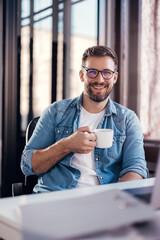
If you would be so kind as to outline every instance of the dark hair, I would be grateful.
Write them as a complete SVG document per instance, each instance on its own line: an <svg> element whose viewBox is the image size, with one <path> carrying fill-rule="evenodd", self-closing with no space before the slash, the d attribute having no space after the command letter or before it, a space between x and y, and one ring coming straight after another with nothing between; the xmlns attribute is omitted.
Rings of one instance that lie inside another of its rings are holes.
<svg viewBox="0 0 160 240"><path fill-rule="evenodd" d="M83 66L85 62L88 57L103 57L108 56L112 58L115 64L115 68L118 69L118 58L116 54L113 50L108 47L104 46L94 46L92 47L91 47L85 50L84 54L83 52L82 60L82 64Z"/></svg>

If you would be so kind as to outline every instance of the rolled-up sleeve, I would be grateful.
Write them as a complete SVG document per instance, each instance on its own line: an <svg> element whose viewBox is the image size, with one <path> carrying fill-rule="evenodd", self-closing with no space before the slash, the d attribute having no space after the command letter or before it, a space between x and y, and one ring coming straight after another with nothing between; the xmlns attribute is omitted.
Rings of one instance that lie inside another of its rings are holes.
<svg viewBox="0 0 160 240"><path fill-rule="evenodd" d="M28 176L30 175L34 175L37 174L33 171L32 166L32 155L35 150L24 150L22 154L21 161L21 169L24 174L24 175Z"/></svg>
<svg viewBox="0 0 160 240"><path fill-rule="evenodd" d="M122 168L120 173L120 177L129 172L135 172L142 176L143 178L147 178L148 176L148 171L146 162L145 157L143 140L143 136L141 126L138 118L135 113L132 110L131 112L127 119L126 120L126 140L123 147L123 153Z"/></svg>

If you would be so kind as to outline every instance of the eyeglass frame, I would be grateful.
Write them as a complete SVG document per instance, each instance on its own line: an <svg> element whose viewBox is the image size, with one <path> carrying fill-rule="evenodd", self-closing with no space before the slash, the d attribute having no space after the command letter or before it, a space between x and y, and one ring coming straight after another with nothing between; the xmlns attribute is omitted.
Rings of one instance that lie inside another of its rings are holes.
<svg viewBox="0 0 160 240"><path fill-rule="evenodd" d="M85 70L86 70L87 74L88 77L92 79L96 79L94 78L98 77L100 71L102 77L104 78L102 79L109 80L110 80L117 71L118 70L116 67L115 71L113 71L109 69L105 69L101 71L97 69L93 68L88 68L84 66L81 67ZM92 77L88 76L88 70L96 70L98 73L96 77ZM107 70L111 72L112 72L112 76L109 78L105 78L103 75L103 71L104 71Z"/></svg>

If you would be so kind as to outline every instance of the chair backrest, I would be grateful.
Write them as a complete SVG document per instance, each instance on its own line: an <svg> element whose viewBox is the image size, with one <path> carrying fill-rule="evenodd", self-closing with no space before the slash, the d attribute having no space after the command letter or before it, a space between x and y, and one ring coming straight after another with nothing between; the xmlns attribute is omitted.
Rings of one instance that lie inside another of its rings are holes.
<svg viewBox="0 0 160 240"><path fill-rule="evenodd" d="M33 190L33 188L37 182L38 178L37 176L33 175L29 176L25 176L25 180L23 184L22 182L20 183L13 183L12 186L12 196L16 196L26 194L31 194ZM26 143L27 143L32 135L37 123L39 119L39 117L34 118L29 124L28 124L26 132Z"/></svg>
<svg viewBox="0 0 160 240"><path fill-rule="evenodd" d="M149 177L155 177L156 166L157 166L159 154L160 154L160 142L159 140L155 140L145 139L144 142L145 157L147 162L147 164L149 171Z"/></svg>
<svg viewBox="0 0 160 240"><path fill-rule="evenodd" d="M26 132L26 143L27 143L32 135L36 125L40 117L36 117L32 120L31 120L27 127Z"/></svg>
<svg viewBox="0 0 160 240"><path fill-rule="evenodd" d="M28 194L32 193L33 188L37 182L38 178L37 176L33 175L29 176L25 176L25 183L24 181L25 190L26 194ZM26 132L26 143L27 143L32 135L38 121L40 117L36 117L32 120L31 120L27 127Z"/></svg>

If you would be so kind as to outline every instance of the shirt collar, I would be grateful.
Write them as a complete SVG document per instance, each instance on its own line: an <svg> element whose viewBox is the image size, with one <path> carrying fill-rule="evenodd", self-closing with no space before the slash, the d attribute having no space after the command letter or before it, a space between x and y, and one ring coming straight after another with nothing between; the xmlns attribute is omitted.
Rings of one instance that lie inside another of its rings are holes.
<svg viewBox="0 0 160 240"><path fill-rule="evenodd" d="M117 114L116 108L113 101L109 98L108 99L108 103L107 103L105 115L108 116L109 116L113 114Z"/></svg>
<svg viewBox="0 0 160 240"><path fill-rule="evenodd" d="M116 108L113 102L110 98L108 98L108 102L106 108L105 115L108 116L112 115L112 113L115 114L117 114ZM83 93L78 97L76 98L75 99L72 103L73 108L76 104L78 110L82 109L81 108L82 103Z"/></svg>
<svg viewBox="0 0 160 240"><path fill-rule="evenodd" d="M82 103L82 101L83 93L78 97L77 97L74 99L73 100L71 104L72 107L75 107L76 106L78 110L80 110Z"/></svg>

